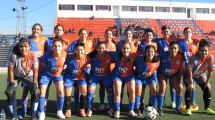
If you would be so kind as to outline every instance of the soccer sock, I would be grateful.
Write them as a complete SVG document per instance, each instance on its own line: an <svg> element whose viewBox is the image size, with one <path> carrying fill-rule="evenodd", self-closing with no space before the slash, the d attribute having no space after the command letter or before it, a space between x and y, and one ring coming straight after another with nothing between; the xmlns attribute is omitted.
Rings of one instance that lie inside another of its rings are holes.
<svg viewBox="0 0 215 120"><path fill-rule="evenodd" d="M196 88L192 89L192 97L191 104L194 105L195 105L195 100L196 102L195 98L196 100L196 89L194 89Z"/></svg>
<svg viewBox="0 0 215 120"><path fill-rule="evenodd" d="M87 102L88 106L87 104L88 109L92 109L93 100L94 94L95 93L89 93L87 97Z"/></svg>
<svg viewBox="0 0 215 120"><path fill-rule="evenodd" d="M151 104L155 109L157 106L157 95L153 95L149 98L151 98Z"/></svg>
<svg viewBox="0 0 215 120"><path fill-rule="evenodd" d="M65 110L71 110L71 96L65 96L65 100L64 105Z"/></svg>
<svg viewBox="0 0 215 120"><path fill-rule="evenodd" d="M181 107L182 101L182 96L179 95L179 97L177 94L176 99L176 109L179 109L180 105Z"/></svg>
<svg viewBox="0 0 215 120"><path fill-rule="evenodd" d="M191 100L190 96L191 98L190 93L187 89L185 92L185 99L186 109L190 109Z"/></svg>
<svg viewBox="0 0 215 120"><path fill-rule="evenodd" d="M115 111L120 111L120 103L119 102L115 102L114 106L115 104Z"/></svg>
<svg viewBox="0 0 215 120"><path fill-rule="evenodd" d="M36 116L36 112L38 109L38 96L31 95L31 110L32 116Z"/></svg>
<svg viewBox="0 0 215 120"><path fill-rule="evenodd" d="M203 89L203 97L205 108L205 109L209 108L211 100L211 91L206 87L207 88Z"/></svg>
<svg viewBox="0 0 215 120"><path fill-rule="evenodd" d="M100 104L104 104L105 94L105 89L102 85L102 87L100 86L99 92Z"/></svg>
<svg viewBox="0 0 215 120"><path fill-rule="evenodd" d="M58 96L57 101L57 111L62 111L63 110L64 100L64 96Z"/></svg>
<svg viewBox="0 0 215 120"><path fill-rule="evenodd" d="M161 96L159 95L157 99L158 99L158 109L163 109L164 97L165 96Z"/></svg>
<svg viewBox="0 0 215 120"><path fill-rule="evenodd" d="M27 109L28 99L22 99L22 108L23 116L26 112L27 114Z"/></svg>
<svg viewBox="0 0 215 120"><path fill-rule="evenodd" d="M170 89L171 101L174 102L176 101L176 93L175 89L171 90Z"/></svg>
<svg viewBox="0 0 215 120"><path fill-rule="evenodd" d="M86 96L81 95L80 98L80 109L85 109L86 105Z"/></svg>
<svg viewBox="0 0 215 120"><path fill-rule="evenodd" d="M129 101L129 111L134 110L135 101L131 101L130 103Z"/></svg>
<svg viewBox="0 0 215 120"><path fill-rule="evenodd" d="M135 102L135 109L138 110L139 110L140 102L141 96L136 95Z"/></svg>
<svg viewBox="0 0 215 120"><path fill-rule="evenodd" d="M79 90L75 88L74 91L74 102L75 106L74 104L75 108L77 108L79 107L80 99L80 95Z"/></svg>
<svg viewBox="0 0 215 120"><path fill-rule="evenodd" d="M144 98L142 95L140 98L140 104L143 109L145 107Z"/></svg>
<svg viewBox="0 0 215 120"><path fill-rule="evenodd" d="M13 117L16 117L17 115L17 106L16 108L17 103L16 99L13 99L9 100L8 104L10 105L8 106L11 114L12 114Z"/></svg>
<svg viewBox="0 0 215 120"><path fill-rule="evenodd" d="M109 109L113 109L114 97L113 87L111 86L110 86L106 88L108 95L108 101Z"/></svg>
<svg viewBox="0 0 215 120"><path fill-rule="evenodd" d="M45 112L45 97L40 97L39 100L39 111L42 112L40 113Z"/></svg>

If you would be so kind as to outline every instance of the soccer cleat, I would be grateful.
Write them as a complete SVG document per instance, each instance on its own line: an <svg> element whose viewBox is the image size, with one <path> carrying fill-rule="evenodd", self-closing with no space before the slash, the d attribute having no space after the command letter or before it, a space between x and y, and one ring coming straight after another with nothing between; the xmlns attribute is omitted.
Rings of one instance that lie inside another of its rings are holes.
<svg viewBox="0 0 215 120"><path fill-rule="evenodd" d="M159 116L163 116L164 114L162 109L158 109L158 112Z"/></svg>
<svg viewBox="0 0 215 120"><path fill-rule="evenodd" d="M118 119L120 118L120 111L115 111L114 113L114 117Z"/></svg>
<svg viewBox="0 0 215 120"><path fill-rule="evenodd" d="M141 118L143 115L140 110L135 110L135 114L136 113L138 118Z"/></svg>
<svg viewBox="0 0 215 120"><path fill-rule="evenodd" d="M185 114L186 115L191 116L192 114L192 113L191 109L186 109Z"/></svg>
<svg viewBox="0 0 215 120"><path fill-rule="evenodd" d="M195 104L190 106L192 111L198 111L199 110L199 106Z"/></svg>
<svg viewBox="0 0 215 120"><path fill-rule="evenodd" d="M89 109L86 114L87 117L91 117L92 115L92 110Z"/></svg>
<svg viewBox="0 0 215 120"><path fill-rule="evenodd" d="M208 108L204 111L208 114L211 115L215 115L215 111L210 108Z"/></svg>
<svg viewBox="0 0 215 120"><path fill-rule="evenodd" d="M129 116L133 117L137 117L137 114L132 110L130 111L129 112Z"/></svg>
<svg viewBox="0 0 215 120"><path fill-rule="evenodd" d="M19 120L18 117L14 117L12 118L10 119L12 120Z"/></svg>
<svg viewBox="0 0 215 120"><path fill-rule="evenodd" d="M57 111L57 117L60 119L65 119L65 117L62 111Z"/></svg>
<svg viewBox="0 0 215 120"><path fill-rule="evenodd" d="M105 110L105 105L103 104L102 103L99 107L100 112L101 111Z"/></svg>
<svg viewBox="0 0 215 120"><path fill-rule="evenodd" d="M171 108L174 109L176 108L176 103L173 101L171 104Z"/></svg>
<svg viewBox="0 0 215 120"><path fill-rule="evenodd" d="M86 117L85 109L80 109L79 113L81 117Z"/></svg>
<svg viewBox="0 0 215 120"><path fill-rule="evenodd" d="M71 110L66 110L66 112L64 114L66 118L70 118L71 116Z"/></svg>
<svg viewBox="0 0 215 120"><path fill-rule="evenodd" d="M113 117L114 113L115 112L111 109L109 110L108 111L108 115L111 117Z"/></svg>
<svg viewBox="0 0 215 120"><path fill-rule="evenodd" d="M39 113L39 120L45 120L45 113L43 112L41 113Z"/></svg>

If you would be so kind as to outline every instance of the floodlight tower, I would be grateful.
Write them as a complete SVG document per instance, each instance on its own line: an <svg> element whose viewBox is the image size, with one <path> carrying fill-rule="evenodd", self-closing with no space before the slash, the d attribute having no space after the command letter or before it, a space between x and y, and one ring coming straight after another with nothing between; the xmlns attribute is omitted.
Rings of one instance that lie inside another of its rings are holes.
<svg viewBox="0 0 215 120"><path fill-rule="evenodd" d="M17 2L16 8L13 8L13 11L16 12L16 35L23 36L27 35L26 34L26 11L28 8L25 3L26 0L16 0Z"/></svg>

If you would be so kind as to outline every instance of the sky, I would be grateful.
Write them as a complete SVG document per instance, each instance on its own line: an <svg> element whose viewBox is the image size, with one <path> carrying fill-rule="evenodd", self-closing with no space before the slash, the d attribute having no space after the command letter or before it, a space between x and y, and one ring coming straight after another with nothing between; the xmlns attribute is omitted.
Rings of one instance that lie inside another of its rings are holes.
<svg viewBox="0 0 215 120"><path fill-rule="evenodd" d="M26 7L28 7L26 10L26 29L27 33L30 33L31 32L31 28L33 24L38 23L42 24L43 28L44 28L43 33L43 34L50 35L53 33L53 29L55 21L56 16L56 12L57 6L56 0L25 0L26 2ZM15 34L16 32L16 12L13 12L13 8L16 8L16 0L1 0L0 9L0 34ZM186 2L202 2L203 0L163 0L164 1L170 1L175 2L173 1ZM215 3L215 0L204 0L204 1L204 2Z"/></svg>

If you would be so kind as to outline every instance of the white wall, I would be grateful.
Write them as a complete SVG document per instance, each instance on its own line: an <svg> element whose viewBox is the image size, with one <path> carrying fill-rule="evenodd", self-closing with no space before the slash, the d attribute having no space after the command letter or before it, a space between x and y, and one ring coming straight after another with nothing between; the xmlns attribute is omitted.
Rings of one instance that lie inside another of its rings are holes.
<svg viewBox="0 0 215 120"><path fill-rule="evenodd" d="M73 4L77 6L78 5L94 5L94 10L92 11L77 11L77 7L75 11L73 11L57 10L57 18L58 17L74 17L87 18L93 16L96 18L115 18L113 15L113 6L111 10L112 11L95 11L95 5L105 5L120 6L120 10L122 5L137 6L151 6L170 7L181 7L190 8L194 10L192 14L193 14L193 19L200 20L215 20L215 14L196 14L195 12L195 8L215 8L215 4L210 3L196 3L176 2L168 2L148 1L143 1L123 0L57 0L57 8L58 10L58 4ZM187 13L172 13L170 10L170 13L154 12L142 12L136 11L138 12L130 12L120 11L120 16L117 17L124 18L140 18L159 19L187 19Z"/></svg>

